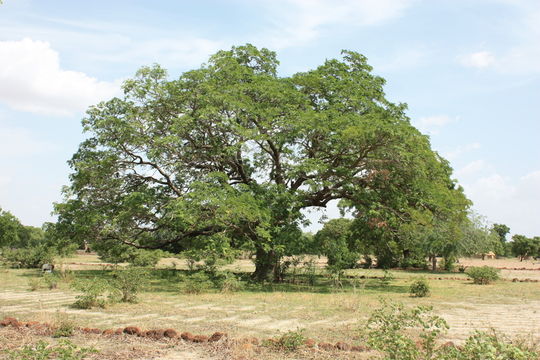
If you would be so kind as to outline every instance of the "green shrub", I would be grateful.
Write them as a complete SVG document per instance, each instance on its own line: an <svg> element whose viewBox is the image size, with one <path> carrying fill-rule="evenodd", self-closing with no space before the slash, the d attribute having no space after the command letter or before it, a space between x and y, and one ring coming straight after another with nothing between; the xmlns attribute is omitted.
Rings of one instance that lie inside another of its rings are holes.
<svg viewBox="0 0 540 360"><path fill-rule="evenodd" d="M382 307L373 312L367 323L367 327L368 344L373 348L380 351L385 355L384 359L391 360L406 360L431 359L435 350L435 346L438 336L447 330L448 326L445 320L437 316L430 314L432 307L420 306L410 309L406 309L402 303L391 303L382 301ZM414 337L411 334L411 330L416 330L417 332Z"/></svg>
<svg viewBox="0 0 540 360"><path fill-rule="evenodd" d="M475 284L488 284L499 279L499 270L488 266L484 266L480 267L468 267L465 273L472 279Z"/></svg>
<svg viewBox="0 0 540 360"><path fill-rule="evenodd" d="M2 249L2 254L1 254L3 261L13 268L39 268L46 263L53 263L56 254L54 250L44 245L39 245L34 247L28 248L10 249L6 248Z"/></svg>
<svg viewBox="0 0 540 360"><path fill-rule="evenodd" d="M59 277L55 274L51 273L47 273L43 275L43 280L49 289L50 290L56 289L58 287Z"/></svg>
<svg viewBox="0 0 540 360"><path fill-rule="evenodd" d="M33 345L28 345L16 350L6 350L10 360L46 360L50 359L61 360L81 360L87 357L87 355L98 352L96 349L92 348L79 347L66 339L61 339L57 345L51 345L46 342L41 340Z"/></svg>
<svg viewBox="0 0 540 360"><path fill-rule="evenodd" d="M221 272L216 275L216 281L217 286L221 291L226 293L231 292L236 292L242 290L243 286L243 282L236 277L233 273L229 272Z"/></svg>
<svg viewBox="0 0 540 360"><path fill-rule="evenodd" d="M303 268L302 268L304 276L306 277L307 281L310 286L314 286L316 284L317 278L317 268L315 262L316 261L312 258L307 261L303 263Z"/></svg>
<svg viewBox="0 0 540 360"><path fill-rule="evenodd" d="M534 349L529 347L522 343L515 343L502 337L494 331L490 333L481 331L475 331L473 335L469 336L464 345L459 348L453 347L444 347L439 349L437 360L467 360L474 359L497 360L535 360L539 359L539 353Z"/></svg>
<svg viewBox="0 0 540 360"><path fill-rule="evenodd" d="M473 359L492 360L537 360L539 354L534 344L530 346L523 342L514 342L504 338L494 332L490 333L477 331L467 338L465 344L459 347L451 346L437 346L437 342L441 340L440 336L449 328L443 318L431 314L432 308L423 306L407 309L401 303L391 303L382 301L382 307L374 311L362 331L367 338L368 345L382 353L382 360L469 360Z"/></svg>
<svg viewBox="0 0 540 360"><path fill-rule="evenodd" d="M388 286L391 282L395 280L395 276L391 272L386 269L384 269L383 277L380 280L381 285L386 286Z"/></svg>
<svg viewBox="0 0 540 360"><path fill-rule="evenodd" d="M418 297L425 297L430 296L430 289L429 284L426 279L422 278L420 278L413 281L410 287L410 292L411 296Z"/></svg>
<svg viewBox="0 0 540 360"><path fill-rule="evenodd" d="M279 338L264 342L263 345L268 346L275 347L281 350L290 351L295 351L305 343L306 338L304 335L304 329L298 329L295 331L288 331Z"/></svg>
<svg viewBox="0 0 540 360"><path fill-rule="evenodd" d="M78 279L72 283L72 288L83 293L75 297L77 298L76 302L72 305L76 308L83 309L89 309L95 307L104 308L108 302L108 296L111 293L109 284L104 280L100 278L94 278L92 279Z"/></svg>
<svg viewBox="0 0 540 360"><path fill-rule="evenodd" d="M76 326L75 322L68 317L65 313L57 313L55 320L53 325L54 329L53 337L68 337L72 336Z"/></svg>
<svg viewBox="0 0 540 360"><path fill-rule="evenodd" d="M136 267L155 267L161 258L165 256L165 252L158 250L154 250L136 249L130 254L128 258L128 262L132 265Z"/></svg>
<svg viewBox="0 0 540 360"><path fill-rule="evenodd" d="M41 279L39 278L30 278L28 281L29 290L32 291L37 291L41 286Z"/></svg>
<svg viewBox="0 0 540 360"><path fill-rule="evenodd" d="M113 273L113 279L108 283L111 287L118 295L117 297L119 302L126 302L133 303L137 302L137 295L146 284L148 280L149 275L147 270L140 268L130 267L124 270L118 270Z"/></svg>
<svg viewBox="0 0 540 360"><path fill-rule="evenodd" d="M215 286L207 274L203 272L197 272L186 277L183 277L181 285L181 291L188 294L198 294L206 292Z"/></svg>

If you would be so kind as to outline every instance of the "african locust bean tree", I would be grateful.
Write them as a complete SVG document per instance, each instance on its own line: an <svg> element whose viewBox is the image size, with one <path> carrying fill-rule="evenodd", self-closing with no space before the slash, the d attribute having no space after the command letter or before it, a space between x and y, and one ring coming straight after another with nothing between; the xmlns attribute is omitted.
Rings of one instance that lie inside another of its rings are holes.
<svg viewBox="0 0 540 360"><path fill-rule="evenodd" d="M220 255L234 248L250 249L256 254L254 279L279 278L280 258L297 250L302 237L300 228L307 221L302 210L313 207L324 207L332 200L341 200L367 228L376 230L376 241L394 241L400 225L412 221L411 210L443 217L464 209L447 198L464 196L450 178L451 170L446 161L431 150L428 138L412 127L405 113L406 105L389 103L383 91L384 79L372 74L365 57L355 52L343 51L343 59L328 60L316 69L285 77L278 76L276 53L248 45L217 52L200 68L183 73L177 80L168 80L166 72L158 66L145 67L123 85L124 95L91 107L82 123L87 137L69 163L73 170L65 201L56 206L59 217L58 227L73 236L92 239L94 248L123 246L179 252L193 248Z"/></svg>

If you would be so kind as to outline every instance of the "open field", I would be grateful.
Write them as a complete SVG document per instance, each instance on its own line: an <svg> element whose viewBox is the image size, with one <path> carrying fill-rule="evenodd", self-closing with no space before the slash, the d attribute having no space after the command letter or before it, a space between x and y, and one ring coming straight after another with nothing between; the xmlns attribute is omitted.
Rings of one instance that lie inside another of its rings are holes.
<svg viewBox="0 0 540 360"><path fill-rule="evenodd" d="M76 321L80 327L117 328L132 325L145 329L172 328L193 333L210 335L217 331L227 332L234 340L246 337L268 338L278 336L288 330L305 329L305 336L323 342L345 341L354 345L362 344L359 331L373 309L377 307L381 297L413 305L421 304L433 306L435 312L448 321L450 328L444 339L460 343L474 329L495 329L506 335L514 337L531 337L540 343L540 283L511 281L513 279L540 279L540 264L530 261L465 259L460 262L465 265L487 265L512 268L526 268L532 270L502 270L503 279L491 285L473 285L463 273L439 273L393 270L394 280L387 286L380 281L383 271L358 269L348 271L343 288L335 288L322 276L314 287L301 283L249 285L242 292L230 293L211 292L197 295L179 293L176 275L179 271L171 267L170 258L161 262L166 268L156 271L149 285L137 304L116 304L103 309L81 310L70 307L77 294L65 283L61 283L58 289L29 291L28 281L41 275L38 270L1 270L0 317L11 316L28 321L50 322L60 313ZM279 354L268 351L253 353L238 350L238 346L226 345L227 350L217 350L216 346L187 344L180 341L173 343L159 342L154 356L145 351L146 340L134 346L143 355L137 355L137 350L126 358L140 359L155 358L164 359L168 358L189 359L188 355L173 357L174 352L192 353L193 358L251 358L266 359L279 358ZM80 255L66 261L66 267L74 269L77 277L109 276L94 255ZM427 276L432 292L431 298L411 298L408 291L411 281L419 276ZM5 328L0 330L0 349L30 340L32 333L19 334ZM360 358L365 355L317 353L297 354L298 358ZM119 345L113 341L96 337L88 341L105 350ZM250 271L250 261L240 261L228 267L237 272ZM132 347L133 339L124 339L122 348ZM176 269L184 268L185 264L177 260ZM85 337L79 336L74 341L83 341Z"/></svg>

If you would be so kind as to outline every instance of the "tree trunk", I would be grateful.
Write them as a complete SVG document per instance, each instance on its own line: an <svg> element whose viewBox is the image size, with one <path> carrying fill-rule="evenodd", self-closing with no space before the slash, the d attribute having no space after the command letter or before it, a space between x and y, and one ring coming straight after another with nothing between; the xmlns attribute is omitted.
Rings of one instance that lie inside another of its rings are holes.
<svg viewBox="0 0 540 360"><path fill-rule="evenodd" d="M267 252L260 248L257 248L256 253L255 266L255 270L253 274L252 273L252 278L260 282L267 281L279 281L281 276L280 272L279 263L279 258L276 253L272 250Z"/></svg>
<svg viewBox="0 0 540 360"><path fill-rule="evenodd" d="M437 266L437 258L436 256L432 256L432 272L436 272Z"/></svg>

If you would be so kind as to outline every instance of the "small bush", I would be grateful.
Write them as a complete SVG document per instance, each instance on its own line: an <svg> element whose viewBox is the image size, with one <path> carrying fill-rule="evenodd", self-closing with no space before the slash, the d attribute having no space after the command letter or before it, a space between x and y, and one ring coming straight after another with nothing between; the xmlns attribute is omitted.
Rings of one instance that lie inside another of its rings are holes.
<svg viewBox="0 0 540 360"><path fill-rule="evenodd" d="M263 343L263 345L277 348L281 350L290 351L295 351L305 343L306 339L304 335L304 329L298 329L295 331L289 331L284 334L280 337L276 339L272 339Z"/></svg>
<svg viewBox="0 0 540 360"><path fill-rule="evenodd" d="M472 279L475 284L488 284L499 279L499 270L488 266L484 266L480 267L470 267L466 270L466 274Z"/></svg>
<svg viewBox="0 0 540 360"><path fill-rule="evenodd" d="M426 279L422 278L414 280L410 287L410 292L411 296L418 297L425 297L430 296L430 288L428 283Z"/></svg>
<svg viewBox="0 0 540 360"><path fill-rule="evenodd" d="M146 284L148 277L148 271L140 268L130 267L124 270L118 270L113 273L113 279L108 283L117 294L117 301L133 303L137 302L137 295Z"/></svg>
<svg viewBox="0 0 540 360"><path fill-rule="evenodd" d="M43 275L43 280L47 286L49 290L52 290L57 288L58 287L59 277L56 275L51 273L47 273Z"/></svg>
<svg viewBox="0 0 540 360"><path fill-rule="evenodd" d="M197 272L189 276L184 278L181 285L181 291L188 294L198 294L203 293L207 291L212 288L213 288L214 284L206 273L202 272Z"/></svg>
<svg viewBox="0 0 540 360"><path fill-rule="evenodd" d="M50 359L69 360L81 360L87 357L89 354L99 352L93 348L80 347L65 339L59 341L58 345L51 345L46 342L41 340L33 345L27 345L20 349L14 350L6 350L10 360L46 360Z"/></svg>
<svg viewBox="0 0 540 360"><path fill-rule="evenodd" d="M224 293L235 292L239 291L243 288L243 284L233 273L229 272L223 272L217 274L216 278L216 282L219 289Z"/></svg>
<svg viewBox="0 0 540 360"><path fill-rule="evenodd" d="M466 269L465 266L461 265L458 267L458 271L461 273L464 273Z"/></svg>
<svg viewBox="0 0 540 360"><path fill-rule="evenodd" d="M535 344L528 345L523 342L516 342L503 338L495 332L489 333L477 331L466 339L465 344L459 347L446 345L438 346L437 342L441 340L440 336L449 328L442 318L431 314L432 307L420 306L408 309L399 303L391 303L382 301L383 306L373 312L362 332L366 335L368 344L374 349L380 351L384 360L469 360L473 359L494 360L538 360L538 354Z"/></svg>
<svg viewBox="0 0 540 360"><path fill-rule="evenodd" d="M57 313L57 315L53 325L54 329L53 337L68 337L72 336L76 326L75 322L69 318L66 314Z"/></svg>
<svg viewBox="0 0 540 360"><path fill-rule="evenodd" d="M431 307L421 306L410 309L406 309L403 304L397 303L391 303L382 301L382 307L374 311L368 321L367 326L368 344L373 348L382 352L387 356L383 359L392 360L406 360L431 359L435 349L435 346L438 336L447 330L448 326L445 320L430 313L432 309ZM417 330L418 332L415 337L411 336L411 330ZM421 357L422 352L425 356Z"/></svg>
<svg viewBox="0 0 540 360"><path fill-rule="evenodd" d="M391 282L395 280L395 276L389 271L386 269L385 268L383 276L380 280L381 285L386 286L388 286Z"/></svg>
<svg viewBox="0 0 540 360"><path fill-rule="evenodd" d="M74 289L83 293L80 295L76 296L76 301L73 306L80 309L89 309L95 307L104 308L108 302L107 297L110 293L110 287L105 280L98 278L91 279L80 279L75 281L72 285Z"/></svg>
<svg viewBox="0 0 540 360"><path fill-rule="evenodd" d="M29 290L32 291L37 291L41 286L41 279L39 278L30 278L28 281Z"/></svg>
<svg viewBox="0 0 540 360"><path fill-rule="evenodd" d="M165 252L158 250L153 250L137 249L131 253L128 260L130 264L136 267L155 267L161 258L165 256Z"/></svg>
<svg viewBox="0 0 540 360"><path fill-rule="evenodd" d="M538 360L538 352L522 343L515 343L502 337L494 331L490 333L481 331L475 331L472 335L468 337L464 345L459 348L453 347L444 347L439 349L438 360L463 360L476 359L497 360L501 359L522 360Z"/></svg>

